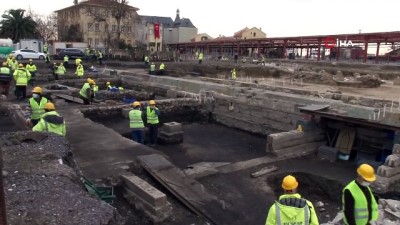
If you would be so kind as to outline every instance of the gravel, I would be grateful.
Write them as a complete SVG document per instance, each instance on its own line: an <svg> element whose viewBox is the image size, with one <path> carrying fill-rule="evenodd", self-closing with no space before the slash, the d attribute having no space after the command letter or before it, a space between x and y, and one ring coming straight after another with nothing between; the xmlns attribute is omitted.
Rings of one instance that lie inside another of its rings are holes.
<svg viewBox="0 0 400 225"><path fill-rule="evenodd" d="M3 156L3 171L4 187L6 202L7 219L9 225L18 224L75 225L75 224L90 225L112 225L123 224L123 220L114 207L89 195L84 188L79 176L80 172L75 166L68 144L64 138L50 133L26 132L6 133L0 137L0 146Z"/></svg>

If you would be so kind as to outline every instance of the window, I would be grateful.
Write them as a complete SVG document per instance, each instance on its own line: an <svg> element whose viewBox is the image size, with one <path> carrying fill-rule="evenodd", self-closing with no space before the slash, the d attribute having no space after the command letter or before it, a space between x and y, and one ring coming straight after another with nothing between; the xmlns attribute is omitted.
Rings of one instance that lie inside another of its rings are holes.
<svg viewBox="0 0 400 225"><path fill-rule="evenodd" d="M99 27L99 23L95 23L95 31L98 32L100 31Z"/></svg>
<svg viewBox="0 0 400 225"><path fill-rule="evenodd" d="M109 28L108 30L108 24L105 24L104 29L105 27L105 32L108 32Z"/></svg>
<svg viewBox="0 0 400 225"><path fill-rule="evenodd" d="M149 35L153 35L153 29L149 29Z"/></svg>
<svg viewBox="0 0 400 225"><path fill-rule="evenodd" d="M95 46L98 46L99 44L99 39L97 37L95 40Z"/></svg>
<svg viewBox="0 0 400 225"><path fill-rule="evenodd" d="M112 32L116 32L117 30L117 26L116 25L112 25Z"/></svg>
<svg viewBox="0 0 400 225"><path fill-rule="evenodd" d="M92 23L88 23L88 31L92 31L93 30L93 26L92 28L93 24Z"/></svg>
<svg viewBox="0 0 400 225"><path fill-rule="evenodd" d="M125 31L125 26L121 26L120 29L121 33L124 33Z"/></svg>
<svg viewBox="0 0 400 225"><path fill-rule="evenodd" d="M131 33L132 31L132 26L126 26L126 31L127 33Z"/></svg>
<svg viewBox="0 0 400 225"><path fill-rule="evenodd" d="M256 33L254 31L253 36L254 37L256 37Z"/></svg>
<svg viewBox="0 0 400 225"><path fill-rule="evenodd" d="M92 38L88 38L88 45L92 45Z"/></svg>

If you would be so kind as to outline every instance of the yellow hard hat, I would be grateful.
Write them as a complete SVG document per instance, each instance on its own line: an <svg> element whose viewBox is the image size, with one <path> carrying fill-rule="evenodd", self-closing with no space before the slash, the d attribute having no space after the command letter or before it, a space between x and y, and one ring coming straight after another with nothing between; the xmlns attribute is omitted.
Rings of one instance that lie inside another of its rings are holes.
<svg viewBox="0 0 400 225"><path fill-rule="evenodd" d="M376 176L373 167L367 164L363 164L359 166L357 170L358 175L360 175L363 179L367 181L372 182L376 180Z"/></svg>
<svg viewBox="0 0 400 225"><path fill-rule="evenodd" d="M149 103L149 105L155 105L157 103L153 100L150 100Z"/></svg>
<svg viewBox="0 0 400 225"><path fill-rule="evenodd" d="M106 82L106 85L110 85L110 82Z"/></svg>
<svg viewBox="0 0 400 225"><path fill-rule="evenodd" d="M32 91L32 93L37 93L42 94L42 88L40 87L34 87Z"/></svg>
<svg viewBox="0 0 400 225"><path fill-rule="evenodd" d="M283 180L282 184L282 188L285 190L293 190L297 188L298 187L298 183L295 177L290 175L286 176Z"/></svg>
<svg viewBox="0 0 400 225"><path fill-rule="evenodd" d="M8 63L4 62L3 61L2 66L7 66L7 64Z"/></svg>
<svg viewBox="0 0 400 225"><path fill-rule="evenodd" d="M55 105L53 103L49 102L46 103L44 108L47 110L55 110Z"/></svg>
<svg viewBox="0 0 400 225"><path fill-rule="evenodd" d="M139 101L135 101L133 104L133 107L140 106L141 105Z"/></svg>
<svg viewBox="0 0 400 225"><path fill-rule="evenodd" d="M32 59L29 59L29 62L32 62Z"/></svg>
<svg viewBox="0 0 400 225"><path fill-rule="evenodd" d="M95 84L95 81L91 79L87 81L89 82L87 83L91 84Z"/></svg>
<svg viewBox="0 0 400 225"><path fill-rule="evenodd" d="M19 64L18 66L20 67L24 67L23 64Z"/></svg>

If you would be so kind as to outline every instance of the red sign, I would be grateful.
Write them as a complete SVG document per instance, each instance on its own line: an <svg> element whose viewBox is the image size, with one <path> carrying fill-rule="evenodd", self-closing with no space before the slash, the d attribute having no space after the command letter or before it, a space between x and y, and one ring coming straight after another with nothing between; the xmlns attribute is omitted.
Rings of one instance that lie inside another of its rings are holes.
<svg viewBox="0 0 400 225"><path fill-rule="evenodd" d="M160 25L158 24L154 24L154 35L155 39L160 38Z"/></svg>
<svg viewBox="0 0 400 225"><path fill-rule="evenodd" d="M335 47L336 47L336 41L335 39L331 37L327 37L324 41L324 44L326 48L331 49Z"/></svg>

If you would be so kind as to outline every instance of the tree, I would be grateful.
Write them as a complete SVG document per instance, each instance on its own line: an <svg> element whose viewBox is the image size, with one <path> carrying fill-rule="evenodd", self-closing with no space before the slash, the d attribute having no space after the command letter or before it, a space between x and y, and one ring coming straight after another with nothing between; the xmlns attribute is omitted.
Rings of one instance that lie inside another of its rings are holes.
<svg viewBox="0 0 400 225"><path fill-rule="evenodd" d="M96 5L90 4L85 4L85 14L91 17L92 21L92 24L95 23L103 24L105 31L102 36L104 42L109 43L116 47L121 42L121 36L126 36L133 35L133 30L131 26L129 31L125 30L126 25L132 25L137 13L134 8L130 6L128 0L91 0L91 2L96 3ZM116 24L116 30L114 31L111 29L113 25L111 19L115 20ZM106 6L99 8L99 5ZM111 33L115 31L115 35Z"/></svg>
<svg viewBox="0 0 400 225"><path fill-rule="evenodd" d="M0 22L0 36L6 38L11 38L15 44L21 39L28 38L35 38L38 36L36 32L37 23L29 16L24 16L25 10L21 9L11 9L7 11L2 15L2 19Z"/></svg>
<svg viewBox="0 0 400 225"><path fill-rule="evenodd" d="M57 39L57 31L58 27L57 20L57 14L53 13L49 15L43 15L36 13L31 10L28 10L28 14L32 19L32 20L36 22L37 26L36 27L36 32L44 42L46 42L51 39Z"/></svg>

